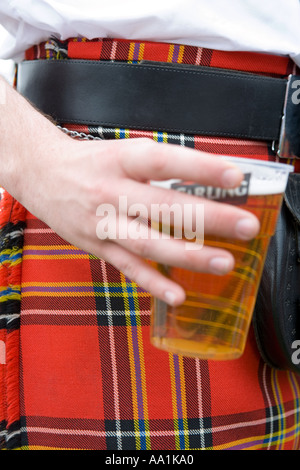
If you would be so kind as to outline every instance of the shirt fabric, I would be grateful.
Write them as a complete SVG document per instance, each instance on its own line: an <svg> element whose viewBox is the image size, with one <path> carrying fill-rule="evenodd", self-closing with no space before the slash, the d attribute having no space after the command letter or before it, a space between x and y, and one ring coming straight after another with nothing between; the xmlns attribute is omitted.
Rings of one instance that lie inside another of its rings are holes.
<svg viewBox="0 0 300 470"><path fill-rule="evenodd" d="M72 37L81 36L91 39L97 37L105 38L109 37L179 43L183 44L229 51L248 51L263 52L290 56L300 66L300 0L232 0L228 2L217 0L153 0L149 2L142 2L117 0L110 2L95 0L78 1L80 0L0 0L0 23L8 31L0 45L0 58L22 58L24 51L33 44L37 44L53 35L62 40Z"/></svg>

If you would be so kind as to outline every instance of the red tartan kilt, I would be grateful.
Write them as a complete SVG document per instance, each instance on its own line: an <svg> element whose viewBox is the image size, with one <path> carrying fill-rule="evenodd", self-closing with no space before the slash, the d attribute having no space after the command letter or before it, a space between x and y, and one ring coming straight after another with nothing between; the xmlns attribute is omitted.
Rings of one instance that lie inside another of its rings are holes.
<svg viewBox="0 0 300 470"><path fill-rule="evenodd" d="M8 249L8 260L1 267L3 297L2 310L8 319L14 303L15 322L0 323L0 341L6 345L6 364L0 364L0 418L3 445L8 448L41 449L156 450L215 449L300 449L299 417L300 377L289 372L272 369L262 362L251 330L244 355L238 360L221 362L205 361L169 354L153 347L149 340L150 310L150 295L129 280L112 266L68 244L43 223L27 212L5 192L2 202L2 227L11 222L10 233L19 224L21 231L24 226L24 237L19 246L20 255L15 263L16 246L5 245L1 253ZM249 53L230 53L187 46L108 39L91 41L73 39L62 43L50 40L27 51L27 59L59 59L65 55L74 59L137 61L142 59L169 62L178 62L233 69L276 76L288 75L294 67L289 60L281 57ZM159 141L178 143L208 152L269 160L275 159L267 143L235 139L171 134L155 132L68 125L63 123L66 127L110 139L146 136ZM8 219L12 212L14 220Z"/></svg>

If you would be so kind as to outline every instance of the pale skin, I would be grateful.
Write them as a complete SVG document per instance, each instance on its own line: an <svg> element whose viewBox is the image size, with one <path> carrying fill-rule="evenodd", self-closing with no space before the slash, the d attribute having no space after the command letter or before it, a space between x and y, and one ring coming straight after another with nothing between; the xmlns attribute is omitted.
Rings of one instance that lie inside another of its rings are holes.
<svg viewBox="0 0 300 470"><path fill-rule="evenodd" d="M0 77L0 85L5 87L5 103L0 105L1 144L0 149L0 185L19 201L33 214L44 222L68 242L110 263L153 295L173 305L180 305L185 300L185 293L181 286L166 278L151 266L148 259L197 271L224 275L234 267L234 260L231 254L223 249L204 247L200 250L186 250L184 240L156 240L151 238L134 240L126 239L100 240L95 233L99 218L96 214L97 207L103 203L109 203L118 208L118 195L127 196L129 206L136 202L144 204L150 210L150 203L187 204L199 202L199 198L148 185L150 179L162 180L173 178L185 179L208 185L215 185L228 188L237 186L243 178L242 174L233 164L202 152L173 145L156 143L148 139L135 139L115 141L80 141L72 139L63 133L48 119L36 110ZM205 234L218 234L244 240L253 238L259 232L259 223L255 216L236 207L211 201L205 201ZM117 214L123 221L128 214Z"/></svg>

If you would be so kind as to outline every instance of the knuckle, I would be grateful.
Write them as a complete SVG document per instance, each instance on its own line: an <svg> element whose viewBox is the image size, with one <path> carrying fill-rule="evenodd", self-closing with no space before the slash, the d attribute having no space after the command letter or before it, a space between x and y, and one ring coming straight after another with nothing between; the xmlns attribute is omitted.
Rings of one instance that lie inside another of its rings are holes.
<svg viewBox="0 0 300 470"><path fill-rule="evenodd" d="M89 187L88 188L89 202L90 208L94 208L100 204L104 202L108 202L111 198L111 181L110 183L104 179L99 179L98 181Z"/></svg>
<svg viewBox="0 0 300 470"><path fill-rule="evenodd" d="M149 244L147 239L138 239L140 240L136 240L135 246L135 250L138 255L143 258L145 258L149 257Z"/></svg>
<svg viewBox="0 0 300 470"><path fill-rule="evenodd" d="M163 152L159 152L157 151L152 153L150 163L153 173L158 175L163 173L165 168L166 168L167 162L166 154Z"/></svg>
<svg viewBox="0 0 300 470"><path fill-rule="evenodd" d="M119 271L126 275L128 278L134 281L136 281L138 279L138 275L139 269L135 264L136 263L132 263L132 260L126 259L121 259L119 263L118 262L118 267Z"/></svg>

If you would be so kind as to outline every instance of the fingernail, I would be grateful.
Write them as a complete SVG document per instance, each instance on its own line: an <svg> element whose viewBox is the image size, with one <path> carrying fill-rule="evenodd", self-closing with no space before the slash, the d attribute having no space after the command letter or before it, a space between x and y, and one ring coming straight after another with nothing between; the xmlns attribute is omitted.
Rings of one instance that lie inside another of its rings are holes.
<svg viewBox="0 0 300 470"><path fill-rule="evenodd" d="M258 221L254 218L245 218L239 220L236 225L236 233L239 238L247 240L250 239L254 238L257 234L259 230L259 225Z"/></svg>
<svg viewBox="0 0 300 470"><path fill-rule="evenodd" d="M165 299L166 303L172 306L175 305L177 297L172 291L166 291L165 294Z"/></svg>
<svg viewBox="0 0 300 470"><path fill-rule="evenodd" d="M234 187L240 183L241 181L241 171L237 169L233 168L231 168L224 171L222 177L222 183L224 186L225 187Z"/></svg>
<svg viewBox="0 0 300 470"><path fill-rule="evenodd" d="M219 257L215 257L210 260L210 268L212 273L222 275L226 274L232 269L232 265L231 261L227 258Z"/></svg>

